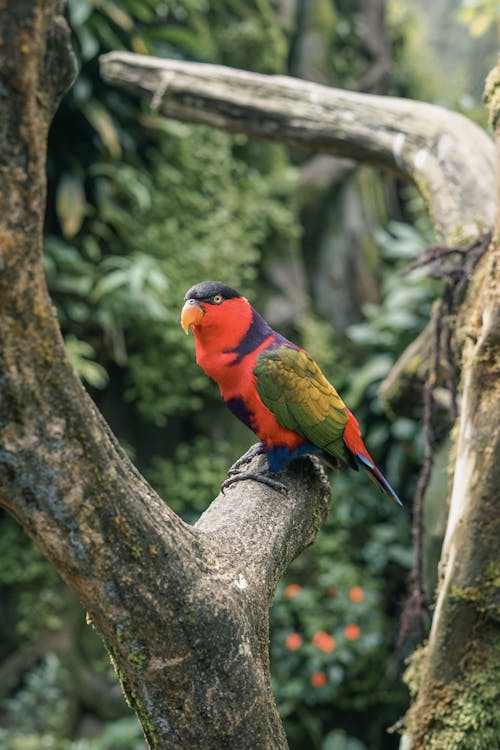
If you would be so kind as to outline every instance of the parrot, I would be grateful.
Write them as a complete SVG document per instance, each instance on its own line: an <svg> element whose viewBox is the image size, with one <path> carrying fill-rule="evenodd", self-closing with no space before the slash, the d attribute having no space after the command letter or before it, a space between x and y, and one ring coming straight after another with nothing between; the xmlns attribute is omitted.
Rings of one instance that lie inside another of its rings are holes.
<svg viewBox="0 0 500 750"><path fill-rule="evenodd" d="M186 292L181 313L181 324L186 334L193 331L197 364L218 385L222 398L230 411L257 435L259 442L232 466L222 488L239 479L254 479L280 491L286 491L286 486L263 473L240 471L240 466L258 453L265 454L270 474L282 472L292 460L304 455L317 455L333 468L363 468L383 493L397 504L402 505L401 500L375 464L363 442L358 421L310 355L302 348L275 331L241 294L219 281L203 281L193 286Z"/></svg>

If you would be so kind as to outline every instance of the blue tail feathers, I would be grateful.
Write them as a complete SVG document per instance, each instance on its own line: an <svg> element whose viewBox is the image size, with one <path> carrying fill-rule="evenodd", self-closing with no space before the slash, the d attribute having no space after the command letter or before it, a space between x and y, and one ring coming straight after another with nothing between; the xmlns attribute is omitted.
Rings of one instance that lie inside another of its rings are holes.
<svg viewBox="0 0 500 750"><path fill-rule="evenodd" d="M369 476L381 490L385 494L397 504L403 507L403 505L399 497L390 484L374 464L374 463L365 456L358 452L355 454L355 458L362 467L367 471Z"/></svg>

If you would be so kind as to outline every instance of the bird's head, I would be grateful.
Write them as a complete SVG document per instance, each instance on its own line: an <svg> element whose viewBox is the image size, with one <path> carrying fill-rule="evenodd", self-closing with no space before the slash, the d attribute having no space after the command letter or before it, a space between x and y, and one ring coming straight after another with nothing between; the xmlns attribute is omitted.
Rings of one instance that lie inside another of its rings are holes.
<svg viewBox="0 0 500 750"><path fill-rule="evenodd" d="M187 335L191 326L194 333L200 335L207 334L224 338L226 345L232 340L238 342L242 335L248 328L252 320L252 309L248 300L233 289L220 282L212 281L206 281L195 285L186 292L181 315L181 324Z"/></svg>

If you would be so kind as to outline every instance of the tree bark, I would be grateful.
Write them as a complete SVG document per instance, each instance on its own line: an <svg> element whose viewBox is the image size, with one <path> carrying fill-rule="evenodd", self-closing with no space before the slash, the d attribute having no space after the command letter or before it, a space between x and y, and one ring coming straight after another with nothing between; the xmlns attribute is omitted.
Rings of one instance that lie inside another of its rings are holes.
<svg viewBox="0 0 500 750"><path fill-rule="evenodd" d="M317 463L309 460L298 462L282 477L290 492L286 498L254 482L240 482L219 497L194 527L187 526L159 498L131 464L71 368L44 281L41 252L45 191L45 157L47 130L61 94L74 77L75 65L61 3L56 0L5 0L0 7L0 100L1 104L0 165L0 504L15 517L81 600L112 657L129 703L137 712L150 748L286 748L286 741L270 689L268 645L268 613L270 596L283 569L313 538L326 513L331 489Z"/></svg>
<svg viewBox="0 0 500 750"><path fill-rule="evenodd" d="M500 481L500 410L499 387L500 305L498 282L500 226L497 222L496 238L474 271L466 298L457 314L455 335L461 358L460 416L454 431L453 476L448 524L441 559L437 600L428 644L414 654L407 676L414 700L406 719L405 747L421 750L474 750L497 747L499 734L498 689L500 682L500 659L498 653L500 558L499 552L500 522L496 506ZM491 228L495 211L494 144L484 132L459 116L428 104L355 94L293 80L171 60L156 60L124 53L113 53L102 59L102 71L107 80L141 94L165 115L346 156L396 170L419 187L438 231L448 242L462 244L471 230ZM406 375L427 345L425 335L399 368ZM494 125L500 123L500 73L491 84L496 110Z"/></svg>

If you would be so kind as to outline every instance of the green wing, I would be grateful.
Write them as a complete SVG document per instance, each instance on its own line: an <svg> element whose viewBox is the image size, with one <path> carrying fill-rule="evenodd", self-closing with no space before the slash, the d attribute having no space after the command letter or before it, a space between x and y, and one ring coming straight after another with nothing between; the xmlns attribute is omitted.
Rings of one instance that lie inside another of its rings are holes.
<svg viewBox="0 0 500 750"><path fill-rule="evenodd" d="M275 416L278 422L284 427L300 434L309 441L340 459L346 460L346 450L342 439L344 429L348 416L345 405L334 388L327 380L316 363L306 352L282 345L275 348L265 350L258 355L255 371L257 392L265 405Z"/></svg>

